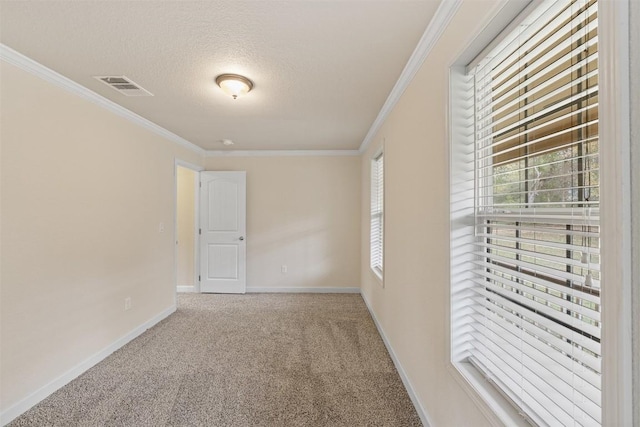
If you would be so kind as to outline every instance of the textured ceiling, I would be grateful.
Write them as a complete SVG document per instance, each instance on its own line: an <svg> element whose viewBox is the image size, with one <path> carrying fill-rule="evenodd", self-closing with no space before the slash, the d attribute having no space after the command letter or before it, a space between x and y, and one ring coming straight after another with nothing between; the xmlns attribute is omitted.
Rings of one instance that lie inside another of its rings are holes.
<svg viewBox="0 0 640 427"><path fill-rule="evenodd" d="M235 150L285 150L358 149L438 6L439 1L380 0L200 1L58 1L2 0L0 4L0 42L205 149L227 149L219 142L223 139L233 139ZM255 87L249 94L236 100L224 94L214 83L214 78L221 73L239 73L253 80ZM152 97L126 97L92 78L98 75L125 75L156 96Z"/></svg>

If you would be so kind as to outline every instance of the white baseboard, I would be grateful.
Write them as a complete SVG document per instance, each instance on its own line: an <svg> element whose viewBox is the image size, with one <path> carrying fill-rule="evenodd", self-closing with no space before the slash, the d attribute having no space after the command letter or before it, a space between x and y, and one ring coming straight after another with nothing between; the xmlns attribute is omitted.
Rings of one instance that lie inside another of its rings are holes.
<svg viewBox="0 0 640 427"><path fill-rule="evenodd" d="M413 387L406 374L391 345L382 327L378 321L370 304L364 294L361 295L364 301L383 341L398 372L412 402L421 420L424 427L430 427L432 424L426 411L418 399Z"/></svg>
<svg viewBox="0 0 640 427"><path fill-rule="evenodd" d="M197 292L195 286L177 286L177 292L180 293L192 293Z"/></svg>
<svg viewBox="0 0 640 427"><path fill-rule="evenodd" d="M76 378L137 337L176 311L176 306L173 305L134 329L111 344L78 364L74 367L20 401L8 408L0 414L0 425L4 426L43 400L50 395Z"/></svg>
<svg viewBox="0 0 640 427"><path fill-rule="evenodd" d="M246 293L351 293L360 294L360 287L246 287Z"/></svg>

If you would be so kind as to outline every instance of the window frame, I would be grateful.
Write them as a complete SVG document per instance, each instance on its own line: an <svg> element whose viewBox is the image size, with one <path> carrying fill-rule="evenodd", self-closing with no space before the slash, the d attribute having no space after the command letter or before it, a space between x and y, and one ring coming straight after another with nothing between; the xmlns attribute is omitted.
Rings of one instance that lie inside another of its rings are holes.
<svg viewBox="0 0 640 427"><path fill-rule="evenodd" d="M370 178L370 247L369 267L376 277L384 284L384 219L385 215L384 180L384 150L380 149L371 157ZM379 261L375 259L374 246L374 233L379 236L379 244L378 253ZM374 219L378 219L379 230L374 228L376 223ZM379 163L383 167L381 172L378 167ZM382 171L382 178L378 177ZM375 213L374 206L376 207Z"/></svg>
<svg viewBox="0 0 640 427"><path fill-rule="evenodd" d="M632 339L640 330L637 326L640 315L636 313L635 324L632 309L632 244L631 222L633 201L637 207L638 197L633 195L631 183L631 170L632 166L630 128L631 119L630 82L630 0L615 1L601 1L599 9L600 44L601 139L608 142L601 147L601 196L602 272L602 280L609 284L607 290L603 295L603 425L636 425L640 419L634 419L632 373L634 373Z"/></svg>
<svg viewBox="0 0 640 427"><path fill-rule="evenodd" d="M629 87L629 1L600 2L599 11L601 98L600 104L601 118L600 139L609 142L600 146L602 198L601 196L602 281L610 284L602 298L603 312L602 425L633 425L633 392L630 374L633 370L631 345L633 333L638 337L638 329L633 329L631 305L631 237L630 228L631 200L635 201L630 188L630 152L629 122L630 114ZM466 154L462 150L467 136L465 119L456 114L461 111L460 96L467 93L466 70L479 54L491 49L501 35L517 25L520 18L532 5L514 9L514 2L509 2L491 16L481 31L470 38L473 42L450 64L448 110L449 173L451 213L450 223L451 285L450 299L456 290L454 279L462 274L456 270L455 256L468 242L456 235L473 225L464 221L464 212L471 208L462 204L456 185L465 181L459 177L465 172L460 169L460 158ZM529 426L506 396L502 394L472 364L454 362L455 344L450 333L456 308L447 304L449 329L449 372L491 423Z"/></svg>

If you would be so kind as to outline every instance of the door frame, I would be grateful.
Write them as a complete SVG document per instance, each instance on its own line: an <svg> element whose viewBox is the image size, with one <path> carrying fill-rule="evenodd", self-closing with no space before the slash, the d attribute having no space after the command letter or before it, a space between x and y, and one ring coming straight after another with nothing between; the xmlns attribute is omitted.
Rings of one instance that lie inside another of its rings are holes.
<svg viewBox="0 0 640 427"><path fill-rule="evenodd" d="M200 293L200 285L198 278L200 268L199 253L199 238L198 234L200 219L200 197L199 193L200 179L200 172L204 170L203 166L197 165L178 158L174 158L174 187L173 191L174 203L174 225L173 230L174 270L173 284L174 288L174 299L177 299L178 287L177 279L178 277L178 262L177 239L178 235L177 210L177 190L178 186L177 179L177 170L178 166L194 171L196 178L194 184L194 208L195 212L194 225L194 265L193 292Z"/></svg>

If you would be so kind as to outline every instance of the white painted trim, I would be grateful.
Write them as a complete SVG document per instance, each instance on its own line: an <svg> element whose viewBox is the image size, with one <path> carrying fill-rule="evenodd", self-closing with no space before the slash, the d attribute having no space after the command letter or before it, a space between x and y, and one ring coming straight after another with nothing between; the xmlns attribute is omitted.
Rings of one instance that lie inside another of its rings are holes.
<svg viewBox="0 0 640 427"><path fill-rule="evenodd" d="M607 143L600 145L600 172L601 252L602 256L601 267L602 282L608 285L602 295L602 370L602 424L606 426L625 426L638 425L639 420L633 420L632 389L633 356L632 351L632 281L631 178L629 40L629 1L603 1L599 3L598 13L600 62L599 69L600 132L599 139Z"/></svg>
<svg viewBox="0 0 640 427"><path fill-rule="evenodd" d="M372 265L372 261L371 259L372 253L371 236L369 242L369 268L383 289L385 286L384 275L386 255L385 252L385 245L384 243L386 239L385 227L386 223L385 219L386 205L385 188L386 190L384 173L386 156L385 154L386 138L382 137L382 146L377 150L374 153L370 160L369 175L369 184L370 188L369 195L369 207L372 203L373 193L373 165L378 157L383 156L383 181L382 185L383 189L382 224L382 229L383 233L382 240L382 268L379 272ZM372 225L371 215L369 215L369 230L371 235L371 223Z"/></svg>
<svg viewBox="0 0 640 427"><path fill-rule="evenodd" d="M360 287L246 287L246 293L339 293L360 294Z"/></svg>
<svg viewBox="0 0 640 427"><path fill-rule="evenodd" d="M204 167L176 158L174 160L174 242L176 242L178 233L177 228L177 183L177 168L178 166L192 170L196 175L194 192L194 207L195 211L194 224L194 265L193 290L180 290L180 288L186 288L177 284L178 270L178 260L177 245L174 245L174 282L177 285L176 292L200 292L200 283L199 279L200 273L200 264L199 255L200 247L199 242L200 200L200 174L204 169Z"/></svg>
<svg viewBox="0 0 640 427"><path fill-rule="evenodd" d="M378 282L383 289L384 287L384 279L382 274L383 273L378 271L370 266L369 265L369 270L370 272ZM384 254L383 256L383 264L384 262Z"/></svg>
<svg viewBox="0 0 640 427"><path fill-rule="evenodd" d="M633 400L632 405L635 409L633 416L633 425L640 425L640 168L636 167L631 170L632 177L631 189L632 227L633 234L632 241L632 273L633 281L632 285L633 301L632 313L633 337L634 346L632 350L633 358ZM631 163L640 166L640 83L637 78L630 81L631 86L630 90L631 98L631 130ZM629 76L640 76L640 27L636 25L630 25L630 63ZM640 2L629 2L629 23L635 23L640 22Z"/></svg>
<svg viewBox="0 0 640 427"><path fill-rule="evenodd" d="M469 363L458 363L454 364L450 363L447 367L448 372L456 382L471 399L479 410L486 418L490 425L497 427L530 427L533 426L518 414L517 407L503 396L497 387L488 380L479 370Z"/></svg>
<svg viewBox="0 0 640 427"><path fill-rule="evenodd" d="M205 172L202 170L196 174L196 190L195 201L196 217L194 223L195 227L194 234L195 238L194 243L196 247L193 253L195 260L195 266L193 272L193 284L196 288L196 292L200 293L200 276L202 272L200 268L200 188L202 181L202 176L201 172Z"/></svg>
<svg viewBox="0 0 640 427"><path fill-rule="evenodd" d="M447 138L446 163L448 167L447 182L450 209L449 218L449 238L448 247L450 256L449 281L449 289L446 307L447 355L447 369L450 375L470 398L492 426L531 426L518 416L515 406L510 402L472 364L456 362L452 339L452 329L455 323L452 317L452 303L454 286L467 280L467 272L454 268L459 262L458 257L465 257L472 251L473 237L473 229L461 219L473 214L473 207L461 208L460 201L473 195L473 189L465 186L467 181L464 154L460 159L460 153L468 152L468 144L473 145L473 135L468 132L465 115L459 113L468 109L465 100L470 88L469 80L466 76L465 66L466 58L449 66L449 91L447 99Z"/></svg>
<svg viewBox="0 0 640 427"><path fill-rule="evenodd" d="M177 286L177 292L180 293L197 293L197 291L196 286Z"/></svg>
<svg viewBox="0 0 640 427"><path fill-rule="evenodd" d="M503 40L515 31L522 23L544 0L528 0L522 1L502 0L496 9L499 12L493 14L493 17L489 24L480 32L480 36L473 39L471 46L467 46L464 50L465 54L474 51L473 59L466 66L465 73L468 73L476 67L480 61L493 51ZM502 29L498 34L494 34L493 29ZM482 46L481 50L477 52L478 46ZM459 66L462 63L458 62Z"/></svg>
<svg viewBox="0 0 640 427"><path fill-rule="evenodd" d="M360 294L383 341L401 379L424 427L429 427L433 425L427 412L421 403L404 369L382 327L375 314L370 303L363 293Z"/></svg>
<svg viewBox="0 0 640 427"><path fill-rule="evenodd" d="M200 235L199 231L200 229L200 196L201 198L200 189L201 175L202 169L196 173L195 185L194 206L195 211L194 226L194 276L193 280L195 292L200 292L200 277L201 273L200 268Z"/></svg>
<svg viewBox="0 0 640 427"><path fill-rule="evenodd" d="M308 156L312 157L321 156L359 156L361 151L355 150L231 150L227 151L223 150L208 150L205 155L207 157L280 157L303 156Z"/></svg>
<svg viewBox="0 0 640 427"><path fill-rule="evenodd" d="M74 367L15 404L5 410L0 416L0 425L4 426L76 378L143 333L176 311L176 306L172 305L155 316L132 330L103 349L78 364Z"/></svg>
<svg viewBox="0 0 640 427"><path fill-rule="evenodd" d="M463 0L442 0L440 4L428 26L404 68L399 78L366 135L358 150L361 154L365 151L383 124L416 74L455 14Z"/></svg>
<svg viewBox="0 0 640 427"><path fill-rule="evenodd" d="M0 43L0 59L19 68L72 93L101 107L140 126L168 140L195 152L200 155L205 155L205 150L200 147L141 116L100 95L62 75L27 57L5 45Z"/></svg>
<svg viewBox="0 0 640 427"><path fill-rule="evenodd" d="M449 252L450 256L449 281L449 289L446 307L447 355L447 369L450 375L470 398L492 426L531 426L519 414L513 403L506 399L488 379L470 363L462 363L454 361L455 355L452 339L452 329L455 325L452 311L453 287L469 279L466 272L454 267L459 263L458 257L467 257L473 250L473 227L462 219L473 214L473 207L461 208L460 201L473 195L473 188L466 188L465 184L468 180L465 165L464 153L468 151L468 144L473 145L473 134L469 134L465 116L459 113L468 109L465 100L471 85L466 75L465 66L466 58L449 66L449 90L447 104L447 138L446 163L448 167L447 182L450 209L449 220Z"/></svg>
<svg viewBox="0 0 640 427"><path fill-rule="evenodd" d="M175 158L175 166L179 166L193 170L196 172L199 172L204 170L204 166L198 165L182 160L178 158Z"/></svg>

